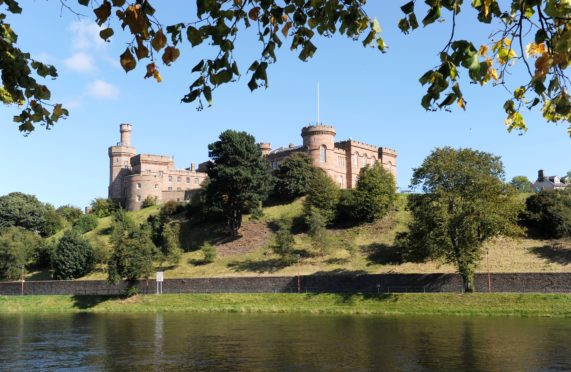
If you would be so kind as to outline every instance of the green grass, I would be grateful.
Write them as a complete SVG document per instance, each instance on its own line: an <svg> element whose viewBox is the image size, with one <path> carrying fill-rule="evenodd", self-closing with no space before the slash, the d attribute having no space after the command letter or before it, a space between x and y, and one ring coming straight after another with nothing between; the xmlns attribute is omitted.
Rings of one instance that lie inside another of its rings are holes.
<svg viewBox="0 0 571 372"><path fill-rule="evenodd" d="M571 295L567 294L481 294L392 294L368 295L358 294L352 295L330 294L184 294L135 296L128 298L93 296L0 296L0 313L25 313L112 312L216 312L346 314L409 315L464 315L547 317L571 317Z"/></svg>

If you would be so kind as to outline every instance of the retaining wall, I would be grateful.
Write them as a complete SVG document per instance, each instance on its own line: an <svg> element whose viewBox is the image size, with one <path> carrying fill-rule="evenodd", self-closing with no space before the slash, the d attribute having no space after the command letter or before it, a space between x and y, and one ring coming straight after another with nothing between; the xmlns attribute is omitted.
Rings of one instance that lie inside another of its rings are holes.
<svg viewBox="0 0 571 372"><path fill-rule="evenodd" d="M368 274L366 275L318 275L300 276L299 281L300 292L320 292L324 293L353 292L371 293L382 292L462 292L462 280L458 274ZM298 292L298 276L291 277L247 277L213 278L167 279L163 283L163 293L263 293ZM492 292L555 292L560 293L571 292L571 273L499 273L490 275ZM127 284L123 282L113 286L105 281L75 280L77 281L29 281L24 283L24 295L119 295L125 292ZM19 295L21 291L21 282L0 282L0 295ZM478 292L488 292L488 274L475 274L475 285ZM155 293L157 283L153 280L137 282L140 293Z"/></svg>

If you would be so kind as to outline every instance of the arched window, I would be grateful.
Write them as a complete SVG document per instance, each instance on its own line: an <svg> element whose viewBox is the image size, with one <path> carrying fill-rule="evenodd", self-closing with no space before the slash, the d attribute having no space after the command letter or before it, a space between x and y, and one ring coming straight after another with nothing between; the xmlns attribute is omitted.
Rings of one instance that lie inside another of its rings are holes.
<svg viewBox="0 0 571 372"><path fill-rule="evenodd" d="M387 165L389 173L390 172L392 172L393 167L392 162L389 161Z"/></svg>
<svg viewBox="0 0 571 372"><path fill-rule="evenodd" d="M322 145L320 148L320 158L321 162L325 162L327 161L327 157L326 150L327 150L325 145Z"/></svg>
<svg viewBox="0 0 571 372"><path fill-rule="evenodd" d="M353 157L353 164L355 168L358 168L358 160L359 154L357 153L355 153Z"/></svg>

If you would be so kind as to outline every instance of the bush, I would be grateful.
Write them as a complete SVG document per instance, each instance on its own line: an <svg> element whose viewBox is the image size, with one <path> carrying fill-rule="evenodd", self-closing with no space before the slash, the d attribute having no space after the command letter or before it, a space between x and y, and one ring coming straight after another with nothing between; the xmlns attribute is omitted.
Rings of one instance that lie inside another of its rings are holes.
<svg viewBox="0 0 571 372"><path fill-rule="evenodd" d="M185 205L179 202L173 201L171 200L162 205L162 206L160 210L160 217L164 219L175 215L182 212L185 208Z"/></svg>
<svg viewBox="0 0 571 372"><path fill-rule="evenodd" d="M182 250L180 247L180 225L175 223L166 223L163 227L161 235L161 243L163 243L159 246L161 264L166 261L173 265L178 264L182 255Z"/></svg>
<svg viewBox="0 0 571 372"><path fill-rule="evenodd" d="M273 252L281 257L282 261L289 264L295 262L294 249L294 238L291 232L291 221L283 219L278 222L278 229L275 235L275 243L272 248Z"/></svg>
<svg viewBox="0 0 571 372"><path fill-rule="evenodd" d="M81 277L87 274L93 270L95 262L95 258L94 251L88 241L81 237L81 236L76 230L69 230L62 236L53 253L52 264L54 271L53 275L54 279L73 279Z"/></svg>
<svg viewBox="0 0 571 372"><path fill-rule="evenodd" d="M113 200L104 198L95 198L91 203L90 208L91 206L90 212L100 218L107 217L113 215L117 211L121 209L121 207L119 203Z"/></svg>
<svg viewBox="0 0 571 372"><path fill-rule="evenodd" d="M263 208L262 207L260 202L257 206L250 211L250 215L251 219L256 220L261 220L264 216Z"/></svg>
<svg viewBox="0 0 571 372"><path fill-rule="evenodd" d="M312 210L316 208L325 220L327 224L332 221L335 216L340 192L339 188L334 182L324 171L319 169L315 171L314 176L311 181L307 196L304 202L304 215L308 217Z"/></svg>
<svg viewBox="0 0 571 372"><path fill-rule="evenodd" d="M28 264L33 251L38 247L40 240L35 234L22 228L16 227L4 228L0 230L0 278L13 280L20 279L22 268Z"/></svg>
<svg viewBox="0 0 571 372"><path fill-rule="evenodd" d="M81 209L77 207L70 205L64 205L56 209L56 213L66 220L68 222L72 224L79 218L83 215L83 213Z"/></svg>
<svg viewBox="0 0 571 372"><path fill-rule="evenodd" d="M91 214L86 214L77 219L73 225L73 229L77 231L81 234L82 234L86 233L95 229L98 225L99 220L98 219L95 215Z"/></svg>
<svg viewBox="0 0 571 372"><path fill-rule="evenodd" d="M541 191L540 193L532 195L526 199L526 210L522 216L522 223L535 233L546 238L559 238L571 236L571 191Z"/></svg>
<svg viewBox="0 0 571 372"><path fill-rule="evenodd" d="M151 207L157 205L157 197L155 196L147 196L144 200L142 204L142 208L146 208Z"/></svg>
<svg viewBox="0 0 571 372"><path fill-rule="evenodd" d="M201 251L203 254L203 261L201 261L205 264L213 263L215 261L217 254L216 248L212 245L210 243L206 243L202 246Z"/></svg>
<svg viewBox="0 0 571 372"><path fill-rule="evenodd" d="M322 256L326 254L328 250L330 243L330 239L326 227L327 223L327 219L319 209L315 208L310 208L308 213L305 217L305 221L309 229L308 233L312 240L314 246Z"/></svg>

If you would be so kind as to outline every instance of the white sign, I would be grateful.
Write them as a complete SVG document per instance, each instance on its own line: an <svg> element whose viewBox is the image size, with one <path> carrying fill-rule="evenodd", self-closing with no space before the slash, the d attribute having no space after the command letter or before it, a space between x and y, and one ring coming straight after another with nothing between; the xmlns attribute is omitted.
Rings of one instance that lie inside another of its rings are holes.
<svg viewBox="0 0 571 372"><path fill-rule="evenodd" d="M163 272L156 272L156 281L158 282L162 282L164 281L164 277Z"/></svg>

